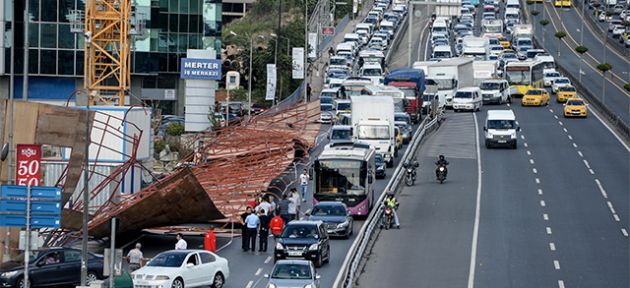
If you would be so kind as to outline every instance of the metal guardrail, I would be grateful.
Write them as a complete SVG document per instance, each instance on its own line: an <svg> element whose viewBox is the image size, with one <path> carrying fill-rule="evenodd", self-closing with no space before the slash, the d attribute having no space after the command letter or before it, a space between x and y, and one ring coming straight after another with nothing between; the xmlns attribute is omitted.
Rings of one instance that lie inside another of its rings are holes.
<svg viewBox="0 0 630 288"><path fill-rule="evenodd" d="M398 165L383 192L375 203L374 207L368 216L365 222L349 250L333 285L334 288L340 288L353 287L354 282L362 260L370 241L381 218L383 210L383 202L387 191L397 192L400 183L405 171L401 165ZM401 159L399 163L403 163L412 158L427 132L435 126L441 116L439 116L427 122L428 116L423 120L417 130L409 147Z"/></svg>

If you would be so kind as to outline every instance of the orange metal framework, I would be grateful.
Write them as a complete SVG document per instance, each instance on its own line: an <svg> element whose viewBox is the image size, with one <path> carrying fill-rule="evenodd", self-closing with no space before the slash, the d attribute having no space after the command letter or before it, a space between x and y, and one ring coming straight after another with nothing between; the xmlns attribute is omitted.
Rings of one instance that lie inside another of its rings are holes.
<svg viewBox="0 0 630 288"><path fill-rule="evenodd" d="M90 105L115 105L124 106L125 95L129 88L130 82L130 39L129 34L131 10L131 0L92 0L86 8L85 24L86 32L91 33L91 43L85 43L84 76L84 85L88 91Z"/></svg>

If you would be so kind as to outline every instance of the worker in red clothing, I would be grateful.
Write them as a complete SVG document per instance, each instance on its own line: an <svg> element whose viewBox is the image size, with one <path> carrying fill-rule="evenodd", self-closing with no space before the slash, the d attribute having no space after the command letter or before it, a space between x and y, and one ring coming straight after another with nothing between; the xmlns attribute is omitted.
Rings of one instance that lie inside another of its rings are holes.
<svg viewBox="0 0 630 288"><path fill-rule="evenodd" d="M204 238L204 249L211 252L216 252L216 237L213 230L215 229L213 228L209 228L211 229L207 231Z"/></svg>
<svg viewBox="0 0 630 288"><path fill-rule="evenodd" d="M270 222L269 227L274 237L278 237L282 231L284 227L283 219L278 215L276 215L276 216L272 218Z"/></svg>

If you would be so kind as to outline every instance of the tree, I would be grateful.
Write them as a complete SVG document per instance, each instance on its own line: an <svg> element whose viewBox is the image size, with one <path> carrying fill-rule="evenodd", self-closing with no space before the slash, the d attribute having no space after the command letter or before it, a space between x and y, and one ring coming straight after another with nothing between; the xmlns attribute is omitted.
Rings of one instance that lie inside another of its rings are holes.
<svg viewBox="0 0 630 288"><path fill-rule="evenodd" d="M534 10L532 12L531 10L531 14L534 16L536 16L540 14L540 11Z"/></svg>
<svg viewBox="0 0 630 288"><path fill-rule="evenodd" d="M624 86L624 88L626 91L630 91L630 83L626 83Z"/></svg>
<svg viewBox="0 0 630 288"><path fill-rule="evenodd" d="M545 26L549 24L549 20L545 19L543 19L538 22L543 26Z"/></svg>
<svg viewBox="0 0 630 288"><path fill-rule="evenodd" d="M580 54L583 54L587 52L588 50L588 48L584 46L580 46L582 45L575 47L575 51Z"/></svg>
<svg viewBox="0 0 630 288"><path fill-rule="evenodd" d="M182 124L178 123L173 123L169 125L168 125L166 129L166 133L171 136L179 136L185 132L184 127Z"/></svg>
<svg viewBox="0 0 630 288"><path fill-rule="evenodd" d="M563 31L559 31L555 33L554 36L559 39L559 42L557 48L557 55L560 56L560 47L562 38L566 37L568 35Z"/></svg>

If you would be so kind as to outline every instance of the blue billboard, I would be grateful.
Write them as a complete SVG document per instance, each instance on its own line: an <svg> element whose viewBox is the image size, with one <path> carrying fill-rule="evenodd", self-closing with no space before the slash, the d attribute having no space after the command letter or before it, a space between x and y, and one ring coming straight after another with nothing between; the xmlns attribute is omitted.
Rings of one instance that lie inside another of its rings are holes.
<svg viewBox="0 0 630 288"><path fill-rule="evenodd" d="M184 58L181 59L180 74L180 78L183 79L211 80L221 80L221 61L218 59L185 58Z"/></svg>

